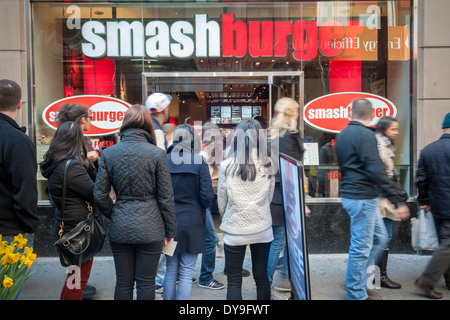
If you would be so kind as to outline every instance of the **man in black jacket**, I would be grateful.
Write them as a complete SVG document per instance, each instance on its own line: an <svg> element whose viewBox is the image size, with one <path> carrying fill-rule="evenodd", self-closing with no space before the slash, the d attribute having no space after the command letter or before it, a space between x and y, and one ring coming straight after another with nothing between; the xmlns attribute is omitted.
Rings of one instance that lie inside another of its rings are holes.
<svg viewBox="0 0 450 320"><path fill-rule="evenodd" d="M445 117L442 127L444 131L440 139L425 147L422 151L419 159L417 175L418 198L418 202L421 208L427 211L431 210L435 223L440 245L439 249L435 251L426 269L419 279L414 283L425 292L429 298L438 299L443 297L442 293L436 292L433 288L443 274L446 285L450 290L450 201L450 112Z"/></svg>
<svg viewBox="0 0 450 320"><path fill-rule="evenodd" d="M378 152L377 143L373 130L369 126L373 114L371 102L366 99L358 99L352 102L352 119L347 127L338 134L336 141L336 152L342 176L341 198L343 207L350 217L351 239L346 279L347 289L347 300L364 300L368 298L367 292L365 288L369 261L377 265L381 252L387 241L387 233L378 208L378 197L381 193L396 206L397 216L402 219L407 219L409 215L409 210L405 203L407 196L406 192L388 178L386 171Z"/></svg>
<svg viewBox="0 0 450 320"><path fill-rule="evenodd" d="M17 115L22 105L21 100L21 87L16 83L9 80L0 80L0 209L0 230L3 240L11 241L15 235L21 234L28 239L28 246L33 246L34 234L38 226L39 220L37 213L37 200L38 198L36 177L37 173L37 163L34 145L31 140L25 133L26 128L20 128L16 122Z"/></svg>

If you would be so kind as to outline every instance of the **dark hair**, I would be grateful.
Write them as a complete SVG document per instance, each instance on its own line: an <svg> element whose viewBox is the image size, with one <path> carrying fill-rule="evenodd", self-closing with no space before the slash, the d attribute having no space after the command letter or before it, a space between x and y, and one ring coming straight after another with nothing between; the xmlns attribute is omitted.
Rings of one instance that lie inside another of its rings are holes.
<svg viewBox="0 0 450 320"><path fill-rule="evenodd" d="M225 173L228 174L240 176L243 181L253 181L256 179L257 169L253 158L252 157L252 152L256 147L257 156L261 158L260 150L263 144L268 145L264 135L260 135L260 131L262 128L260 124L257 120L252 119L250 120L244 120L236 127L232 145L233 149L229 151L228 155L233 157L235 159L227 166ZM243 135L244 144L238 140ZM269 162L265 167L270 167L271 163ZM242 152L245 155L242 157Z"/></svg>
<svg viewBox="0 0 450 320"><path fill-rule="evenodd" d="M363 120L370 119L372 115L373 111L371 102L366 99L362 98L360 99L355 99L352 103L352 119L358 119Z"/></svg>
<svg viewBox="0 0 450 320"><path fill-rule="evenodd" d="M385 116L381 117L376 126L375 131L385 135L386 130L395 122L398 122L398 120L390 116ZM391 140L392 144L393 143L395 142Z"/></svg>
<svg viewBox="0 0 450 320"><path fill-rule="evenodd" d="M260 124L262 128L262 129L266 129L267 128L267 124L265 118L261 116L256 116L252 118L256 120L260 123Z"/></svg>
<svg viewBox="0 0 450 320"><path fill-rule="evenodd" d="M21 100L22 95L20 86L16 82L6 79L2 79L0 82L0 111L9 111L11 112L16 111L19 104Z"/></svg>
<svg viewBox="0 0 450 320"><path fill-rule="evenodd" d="M193 153L197 154L201 151L201 146L200 139L192 126L188 124L182 124L177 127L173 133L173 142L176 143L177 141L179 146L189 149Z"/></svg>
<svg viewBox="0 0 450 320"><path fill-rule="evenodd" d="M81 118L90 116L89 115L89 109L85 106L78 104L64 104L60 109L57 116L56 121L59 124L69 121L76 122L74 123L80 124L80 122Z"/></svg>
<svg viewBox="0 0 450 320"><path fill-rule="evenodd" d="M88 167L87 152L81 127L76 123L72 121L66 121L60 125L56 131L49 148L44 157L44 161L54 162L69 159L79 159L85 166L87 170Z"/></svg>
<svg viewBox="0 0 450 320"><path fill-rule="evenodd" d="M144 105L135 104L126 111L120 130L121 133L129 129L141 129L147 132L151 135L156 145L156 138L153 124L150 112L148 110Z"/></svg>

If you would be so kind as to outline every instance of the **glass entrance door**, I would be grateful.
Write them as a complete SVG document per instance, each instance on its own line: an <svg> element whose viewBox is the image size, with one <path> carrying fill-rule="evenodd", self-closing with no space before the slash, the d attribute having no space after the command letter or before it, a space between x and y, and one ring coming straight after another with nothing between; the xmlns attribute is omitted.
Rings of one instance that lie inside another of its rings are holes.
<svg viewBox="0 0 450 320"><path fill-rule="evenodd" d="M283 72L176 72L171 73L147 72L142 73L142 102L150 94L156 92L170 93L173 97L170 114L175 123L211 122L215 123L223 130L234 128L241 120L253 118L257 116L263 117L269 127L274 111L274 105L279 98L287 96L299 101L301 108L303 107L303 71L285 71ZM302 112L300 112L299 128L303 133L303 125Z"/></svg>

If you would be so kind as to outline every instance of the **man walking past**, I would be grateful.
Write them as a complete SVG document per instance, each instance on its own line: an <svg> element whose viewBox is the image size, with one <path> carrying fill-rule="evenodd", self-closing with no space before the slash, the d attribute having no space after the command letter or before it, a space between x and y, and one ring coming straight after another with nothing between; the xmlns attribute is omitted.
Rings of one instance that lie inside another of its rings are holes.
<svg viewBox="0 0 450 320"><path fill-rule="evenodd" d="M352 102L352 118L348 126L338 134L336 142L336 152L342 176L341 198L343 207L347 212L350 218L351 239L346 277L347 293L347 300L364 300L368 298L366 289L367 269L370 264L376 265L387 241L387 233L378 208L378 197L380 193L394 204L396 208L396 215L403 220L409 218L409 210L405 203L407 196L406 192L388 178L386 171L378 152L376 137L373 131L369 126L373 114L371 102L366 99L357 99Z"/></svg>
<svg viewBox="0 0 450 320"><path fill-rule="evenodd" d="M33 245L34 237L39 221L37 214L37 183L36 179L37 169L37 163L34 145L29 137L24 133L26 129L19 127L16 121L17 116L22 104L21 100L22 96L20 86L15 82L8 80L0 80L0 209L0 230L3 240L11 241L15 235L21 234L28 239L27 247Z"/></svg>
<svg viewBox="0 0 450 320"><path fill-rule="evenodd" d="M433 289L443 274L448 289L450 289L450 207L449 203L450 199L450 112L445 117L443 124L443 134L440 139L425 147L422 151L419 159L417 176L418 200L420 207L427 211L431 210L434 220L440 244L439 249L435 251L426 269L419 279L416 280L415 284L424 291L429 298L435 299L439 299L443 297L442 293L438 292Z"/></svg>

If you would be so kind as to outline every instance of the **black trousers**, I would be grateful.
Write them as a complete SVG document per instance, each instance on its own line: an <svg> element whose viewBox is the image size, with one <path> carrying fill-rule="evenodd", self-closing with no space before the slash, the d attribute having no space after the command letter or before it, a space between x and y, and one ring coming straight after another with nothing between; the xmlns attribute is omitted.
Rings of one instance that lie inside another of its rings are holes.
<svg viewBox="0 0 450 320"><path fill-rule="evenodd" d="M442 219L434 217L435 224L438 237L440 245L438 249L434 252L432 257L426 269L422 275L423 280L433 287L437 284L443 274L445 281L446 285L450 290L450 219Z"/></svg>
<svg viewBox="0 0 450 320"><path fill-rule="evenodd" d="M242 271L247 245L235 246L224 244L225 260L225 267L227 274L227 280L228 284L227 291L227 300L242 300ZM252 270L257 292L257 300L270 300L271 295L270 290L270 285L267 273L267 265L271 242L264 243L250 244L251 257L252 261Z"/></svg>
<svg viewBox="0 0 450 320"><path fill-rule="evenodd" d="M116 300L133 300L133 295L134 285L136 282L137 296L138 300L155 300L155 279L159 260L163 246L164 241L141 244L137 244L119 243L110 241L110 243L114 259L116 274L116 284L114 298Z"/></svg>

